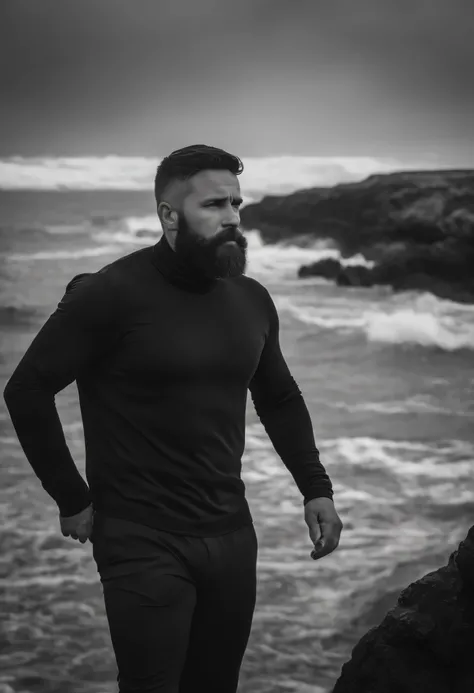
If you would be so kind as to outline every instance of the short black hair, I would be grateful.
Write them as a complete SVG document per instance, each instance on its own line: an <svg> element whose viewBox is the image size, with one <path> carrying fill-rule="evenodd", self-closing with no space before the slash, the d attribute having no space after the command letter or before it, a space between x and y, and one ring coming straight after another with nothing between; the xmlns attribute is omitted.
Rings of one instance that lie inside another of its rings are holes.
<svg viewBox="0 0 474 693"><path fill-rule="evenodd" d="M243 164L240 158L221 149L202 144L195 144L174 151L163 159L157 168L154 185L155 197L157 205L162 201L162 196L169 183L175 179L186 180L203 170L212 169L228 170L236 175L240 175L244 168Z"/></svg>

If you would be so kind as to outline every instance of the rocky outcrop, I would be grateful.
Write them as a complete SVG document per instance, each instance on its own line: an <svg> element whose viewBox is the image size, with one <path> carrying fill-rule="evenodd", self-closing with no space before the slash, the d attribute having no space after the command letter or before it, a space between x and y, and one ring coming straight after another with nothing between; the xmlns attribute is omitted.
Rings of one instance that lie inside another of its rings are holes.
<svg viewBox="0 0 474 693"><path fill-rule="evenodd" d="M395 605L387 614L380 624L367 632L353 649L351 659L343 665L340 676L331 693L425 693L472 693L474 689L474 667L472 661L474 650L474 527L470 528L466 538L450 556L447 565L414 582L401 592Z"/></svg>
<svg viewBox="0 0 474 693"><path fill-rule="evenodd" d="M465 265L466 256L462 254L459 260L459 268L458 273L450 271L450 266L446 260L438 266L434 265L430 266L423 257L417 263L408 251L404 257L395 258L391 261L382 261L373 268L362 265L345 265L333 258L324 259L309 265L302 265L297 272L299 277L317 276L334 281L340 286L369 287L376 285L390 285L394 291L404 291L413 290L429 292L443 298L462 303L474 303L474 257L472 261L472 269Z"/></svg>
<svg viewBox="0 0 474 693"><path fill-rule="evenodd" d="M371 176L363 182L339 185L328 189L319 188L299 191L287 196L267 196L261 202L244 207L241 212L242 227L259 229L264 242L272 243L304 236L328 240L339 249L343 258L359 253L376 264L374 268L335 265L335 260L327 260L300 268L299 276L321 276L346 286L390 285L396 290L421 289L455 300L474 302L474 171L442 171L410 172Z"/></svg>

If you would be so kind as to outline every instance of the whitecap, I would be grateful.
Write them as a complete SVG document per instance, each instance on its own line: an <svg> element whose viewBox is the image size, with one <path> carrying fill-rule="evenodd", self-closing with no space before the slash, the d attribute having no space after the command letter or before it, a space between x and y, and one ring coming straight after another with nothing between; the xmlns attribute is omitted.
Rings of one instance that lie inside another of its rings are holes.
<svg viewBox="0 0 474 693"><path fill-rule="evenodd" d="M17 156L0 159L0 188L7 190L152 190L156 169L162 158L157 157L129 157L110 155L103 157L28 157ZM361 180L373 173L391 172L402 169L436 168L432 161L419 161L403 165L396 159L365 157L278 156L274 157L242 157L244 171L240 177L242 191L246 197L245 202L258 201L266 194L288 194L296 190L318 186L332 186L338 183Z"/></svg>
<svg viewBox="0 0 474 693"><path fill-rule="evenodd" d="M6 255L9 261L26 262L30 261L47 260L78 259L86 257L96 257L120 252L121 248L117 245L106 245L104 246L91 247L72 250L63 249L48 251L40 251L33 253L14 253Z"/></svg>
<svg viewBox="0 0 474 693"><path fill-rule="evenodd" d="M442 316L426 312L422 312L413 308L404 308L389 313L368 311L363 314L364 322L364 330L369 341L396 344L415 344L423 346L437 347L448 351L452 351L465 348L474 349L474 325L456 323L451 316Z"/></svg>

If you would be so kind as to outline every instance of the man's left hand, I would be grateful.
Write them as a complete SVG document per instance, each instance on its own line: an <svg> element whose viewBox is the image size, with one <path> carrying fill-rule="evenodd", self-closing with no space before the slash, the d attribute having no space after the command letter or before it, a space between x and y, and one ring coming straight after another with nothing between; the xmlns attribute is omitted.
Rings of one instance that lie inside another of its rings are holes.
<svg viewBox="0 0 474 693"><path fill-rule="evenodd" d="M327 555L335 550L339 544L340 536L343 528L343 524L336 511L333 501L325 497L313 498L304 506L305 514L305 520L309 528L309 532L311 540L314 544L314 548L311 552L310 556L315 560Z"/></svg>

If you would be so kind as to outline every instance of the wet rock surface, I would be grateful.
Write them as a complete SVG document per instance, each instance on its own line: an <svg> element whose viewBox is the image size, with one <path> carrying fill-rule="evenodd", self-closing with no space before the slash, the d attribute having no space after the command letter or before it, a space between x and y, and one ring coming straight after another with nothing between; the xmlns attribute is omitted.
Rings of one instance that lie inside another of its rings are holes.
<svg viewBox="0 0 474 693"><path fill-rule="evenodd" d="M332 693L419 693L424 690L433 693L468 693L474 690L474 672L471 661L474 650L474 527L470 528L466 538L450 556L447 565L428 574L411 584L399 594L396 604L388 612L380 624L369 630L354 647L351 659L344 664Z"/></svg>

